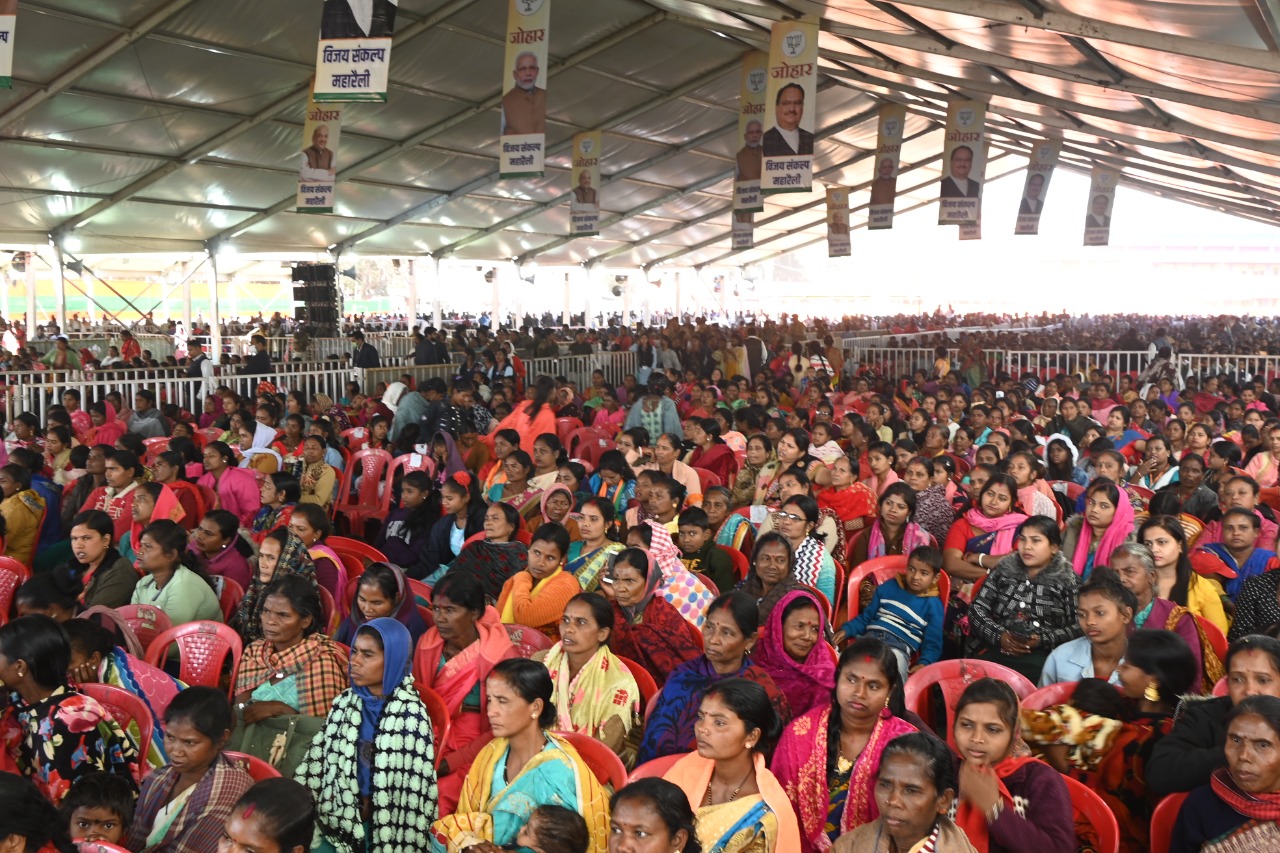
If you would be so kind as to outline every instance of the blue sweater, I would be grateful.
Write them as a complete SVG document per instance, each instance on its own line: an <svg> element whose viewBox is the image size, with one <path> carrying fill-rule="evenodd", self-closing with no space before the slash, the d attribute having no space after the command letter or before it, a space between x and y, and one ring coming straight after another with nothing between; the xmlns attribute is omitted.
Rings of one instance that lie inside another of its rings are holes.
<svg viewBox="0 0 1280 853"><path fill-rule="evenodd" d="M937 595L919 596L907 590L898 577L879 584L868 607L854 619L845 623L841 628L847 637L861 636L871 627L886 632L904 641L919 652L918 664L926 665L939 661L942 650L944 612L943 602Z"/></svg>

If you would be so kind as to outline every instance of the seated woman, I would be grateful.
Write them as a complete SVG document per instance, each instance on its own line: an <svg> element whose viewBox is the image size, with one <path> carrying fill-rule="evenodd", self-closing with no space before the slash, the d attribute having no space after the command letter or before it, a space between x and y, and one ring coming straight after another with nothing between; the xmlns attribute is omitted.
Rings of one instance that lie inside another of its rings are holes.
<svg viewBox="0 0 1280 853"><path fill-rule="evenodd" d="M944 545L944 571L962 582L976 580L983 576L1003 558L1014 551L1015 532L1028 517L1016 510L1017 485L1007 474L992 474L976 495L975 505L964 513L952 526Z"/></svg>
<svg viewBox="0 0 1280 853"><path fill-rule="evenodd" d="M1016 670L1033 682L1038 681L1047 656L1056 647L1077 637L1081 631L1076 619L1076 589L1078 580L1070 564L1060 552L1060 533L1055 521L1045 516L1036 516L1024 521L1017 529L1016 550L999 561L973 600L969 613L969 656L993 661Z"/></svg>
<svg viewBox="0 0 1280 853"><path fill-rule="evenodd" d="M183 510L183 516L180 521L186 529L193 529L203 514L203 500L196 485L184 478L185 459L179 451L169 450L158 455L152 465L152 482L160 483L168 487L176 495Z"/></svg>
<svg viewBox="0 0 1280 853"><path fill-rule="evenodd" d="M713 417L706 417L692 422L690 434L695 446L692 452L686 461L691 468L708 470L717 475L721 483L731 483L736 476L739 467L734 454L721 437L720 423Z"/></svg>
<svg viewBox="0 0 1280 853"><path fill-rule="evenodd" d="M134 543L140 539L142 530L152 522L166 519L178 522L186 529L190 529L192 525L185 524L185 511L182 507L176 493L165 484L150 482L141 484L135 491L132 506L132 523L129 531L120 542L118 548L120 555L132 564L137 558Z"/></svg>
<svg viewBox="0 0 1280 853"><path fill-rule="evenodd" d="M237 631L246 645L262 637L261 612L264 590L275 580L288 576L299 576L315 586L315 567L304 543L287 529L278 529L269 534L262 542L259 549L257 569L230 623Z"/></svg>
<svg viewBox="0 0 1280 853"><path fill-rule="evenodd" d="M918 506L916 493L908 483L895 483L888 487L878 499L877 515L870 525L857 534L850 545L850 555L849 564L855 568L870 559L894 555L908 556L917 547L936 544L932 535L914 521Z"/></svg>
<svg viewBox="0 0 1280 853"><path fill-rule="evenodd" d="M756 600L760 621L767 623L773 610L782 597L793 591L804 590L817 594L817 590L800 583L794 573L794 553L790 541L779 532L769 532L761 535L755 546L750 561L751 567L745 580L738 587Z"/></svg>
<svg viewBox="0 0 1280 853"><path fill-rule="evenodd" d="M713 486L708 488L704 494L702 508L707 514L713 533L713 540L716 544L737 550L744 554L749 553L754 544L755 532L748 518L741 514L732 512L730 490L724 486Z"/></svg>
<svg viewBox="0 0 1280 853"><path fill-rule="evenodd" d="M287 527L301 496L301 488L297 479L288 473L274 473L264 478L260 485L260 496L262 507L255 516L251 526L252 540L259 545L267 535L275 530Z"/></svg>
<svg viewBox="0 0 1280 853"><path fill-rule="evenodd" d="M1207 468L1203 458L1195 454L1190 454L1183 457L1178 464L1178 482L1172 487L1180 499L1184 512L1203 520L1219 505L1219 495L1204 484Z"/></svg>
<svg viewBox="0 0 1280 853"><path fill-rule="evenodd" d="M1122 583L1117 573L1109 567L1100 566L1077 591L1077 620L1083 635L1060 645L1049 654L1042 671L1039 683L1041 687L1060 682L1074 682L1086 678L1096 678L1118 685L1120 681L1120 668L1125 659L1127 644L1138 600L1132 591Z"/></svg>
<svg viewBox="0 0 1280 853"><path fill-rule="evenodd" d="M68 838L68 821L30 781L12 773L0 772L0 842L10 846L15 851L30 851L34 853L75 853L82 848Z"/></svg>
<svg viewBox="0 0 1280 853"><path fill-rule="evenodd" d="M764 491L762 487L772 482L776 476L780 465L770 439L761 433L757 433L748 437L746 457L733 483L731 491L731 504L734 509L763 503Z"/></svg>
<svg viewBox="0 0 1280 853"><path fill-rule="evenodd" d="M1123 499L1119 487L1114 483L1105 479L1097 479L1086 489L1084 497L1084 513L1068 519L1062 538L1062 553L1072 564L1077 575L1086 581L1095 566L1109 565L1111 555L1120 544L1133 541L1134 511L1128 499Z"/></svg>
<svg viewBox="0 0 1280 853"><path fill-rule="evenodd" d="M640 723L641 697L635 678L609 647L614 621L614 611L609 602L598 593L580 593L568 602L560 626L560 641L547 652L543 662L551 674L555 689L551 701L556 710L558 730L578 732L601 741L622 758L629 767L634 763L634 749L627 749L628 736Z"/></svg>
<svg viewBox="0 0 1280 853"><path fill-rule="evenodd" d="M588 478L588 486L597 497L609 501L614 508L616 515L621 516L628 507L629 502L636 497L636 475L620 450L614 449L604 452L600 457L596 471Z"/></svg>
<svg viewBox="0 0 1280 853"><path fill-rule="evenodd" d="M305 545L314 565L314 573L317 584L328 590L338 604L339 612L345 615L345 590L349 579L341 558L324 542L333 532L330 516L318 504L300 503L295 509L289 524L289 531Z"/></svg>
<svg viewBox="0 0 1280 853"><path fill-rule="evenodd" d="M0 716L0 743L19 772L32 780L43 795L57 806L77 779L95 771L108 771L132 780L140 759L132 741L99 702L67 685L72 650L66 634L53 619L42 615L19 617L0 628L0 672L9 695Z"/></svg>
<svg viewBox="0 0 1280 853"><path fill-rule="evenodd" d="M487 678L487 691L493 702L489 712L495 736L478 755L465 780L456 812L433 823L430 833L431 853L460 850L480 840L499 846L511 844L538 805L556 804L582 815L588 823L591 853L605 853L608 841L608 806L604 790L575 748L563 736L548 731L556 722L556 709L552 703L553 683L546 668L533 660L516 659L500 662Z"/></svg>
<svg viewBox="0 0 1280 853"><path fill-rule="evenodd" d="M499 502L509 504L525 521L537 518L540 512L540 501L543 489L531 485L530 480L535 471L532 459L525 451L516 449L512 452L503 464L507 477L506 482L495 485L486 496L491 504Z"/></svg>
<svg viewBox="0 0 1280 853"><path fill-rule="evenodd" d="M351 654L349 687L339 695L329 711L322 732L314 738L294 777L313 794L317 805L318 837L312 848L340 853L394 853L427 848L429 827L438 814L434 739L429 715L415 687L409 670L413 653L407 628L394 619L378 618L359 628Z"/></svg>
<svg viewBox="0 0 1280 853"><path fill-rule="evenodd" d="M1154 435L1147 439L1143 461L1138 465L1130 476L1130 482L1135 485L1156 491L1178 482L1179 470L1167 439L1160 435ZM1229 446L1236 447L1229 442L1223 442Z"/></svg>
<svg viewBox="0 0 1280 853"><path fill-rule="evenodd" d="M836 666L835 687L827 700L796 719L785 729L772 762L772 769L795 805L800 824L800 851L804 853L828 849L831 841L879 816L873 790L882 752L892 739L917 729L902 717L905 712L901 671L893 650L878 639L863 637L854 641L843 651Z"/></svg>
<svg viewBox="0 0 1280 853"><path fill-rule="evenodd" d="M31 471L23 465L11 463L0 467L0 515L4 518L6 530L3 540L3 555L27 564L32 561L37 548L41 523L46 507L45 500L32 486Z"/></svg>
<svg viewBox="0 0 1280 853"><path fill-rule="evenodd" d="M1272 850L1280 841L1280 819L1275 804L1280 796L1280 774L1274 757L1280 753L1280 699L1268 696L1255 696L1243 700L1226 717L1225 765L1214 771L1208 784L1197 788L1190 793L1180 809L1169 848L1170 853L1226 853L1239 850Z"/></svg>
<svg viewBox="0 0 1280 853"><path fill-rule="evenodd" d="M1008 683L985 677L970 684L958 700L955 712L954 736L959 756L959 805L956 812L956 822L976 848L994 853L1022 853L1027 850L1042 853L1075 853L1077 846L1070 792L1058 772L1044 762L1031 757L1014 757L1019 711L1018 698Z"/></svg>
<svg viewBox="0 0 1280 853"><path fill-rule="evenodd" d="M475 574L483 583L486 600L496 601L508 579L526 568L528 554L527 546L516 539L516 533L520 529L521 519L515 508L503 502L490 504L485 513L484 522L484 537L466 545L450 567L450 571L461 571Z"/></svg>
<svg viewBox="0 0 1280 853"><path fill-rule="evenodd" d="M138 580L138 570L113 547L114 523L108 514L100 510L90 510L76 514L71 521L69 537L73 562L66 565L76 576L83 588L79 601L86 607L95 606L117 607L127 605Z"/></svg>
<svg viewBox="0 0 1280 853"><path fill-rule="evenodd" d="M577 578L579 585L585 593L596 590L610 561L624 546L614 539L616 518L613 504L605 498L592 497L585 500L580 508L578 524L581 538L570 543L565 568Z"/></svg>
<svg viewBox="0 0 1280 853"><path fill-rule="evenodd" d="M571 489L566 485L556 482L545 489L540 500L541 513L537 524L556 524L564 527L569 535L570 541L577 541L580 537L578 522L571 514L575 505L575 497Z"/></svg>
<svg viewBox="0 0 1280 853"><path fill-rule="evenodd" d="M749 656L756 641L759 626L757 605L746 593L734 591L722 595L714 600L707 612L703 633L705 650L701 657L677 667L666 680L655 710L646 722L637 762L642 763L666 755L690 751L694 741L693 725L698 712L694 699L708 687L726 678L741 677L760 683L768 693L779 717L787 722L792 718L788 701L765 670L752 662Z"/></svg>
<svg viewBox="0 0 1280 853"><path fill-rule="evenodd" d="M218 498L218 508L229 511L237 517L240 526L249 527L261 506L260 492L256 477L246 469L238 468L234 451L224 441L214 441L204 446L203 461L206 473L199 478L198 485L212 490Z"/></svg>
<svg viewBox="0 0 1280 853"><path fill-rule="evenodd" d="M138 546L138 565L146 574L136 585L130 603L153 605L165 612L174 626L196 621L223 622L223 617L217 594L199 556L187 549L188 537L186 531L174 521L162 520L151 524L143 529Z"/></svg>
<svg viewBox="0 0 1280 853"><path fill-rule="evenodd" d="M648 777L633 781L614 794L610 803L610 828L612 836L620 839L619 850L623 850L622 844L627 842L648 843L653 851L671 851L675 853L700 853L702 849L697 837L694 812L684 792L673 783L661 778Z"/></svg>
<svg viewBox="0 0 1280 853"><path fill-rule="evenodd" d="M143 758L153 770L160 767L169 761L164 749L164 734L162 723L169 704L185 685L161 670L130 654L117 643L122 642L112 630L114 623L107 622L110 628L89 619L76 618L61 624L70 641L71 654L67 677L71 684L101 683L127 690L144 702L152 715L153 729L149 752ZM135 743L141 743L141 734L133 722L124 728Z"/></svg>
<svg viewBox="0 0 1280 853"><path fill-rule="evenodd" d="M435 690L443 699L451 720L449 740L439 745L437 767L441 812L450 813L456 805L463 781L477 753L492 737L487 711L489 699L484 685L489 674L499 662L519 656L495 610L486 604L483 585L474 573L451 571L443 576L433 590L431 606L434 622L418 643L414 663L414 682Z"/></svg>
<svg viewBox="0 0 1280 853"><path fill-rule="evenodd" d="M1151 551L1156 568L1158 594L1189 610L1192 614L1205 618L1212 623L1225 635L1230 627L1222 603L1220 591L1214 583L1196 573L1192 567L1183 529L1176 518L1169 516L1155 516L1144 522L1138 531L1138 540Z"/></svg>
<svg viewBox="0 0 1280 853"><path fill-rule="evenodd" d="M283 457L272 446L277 438L277 432L273 427L255 420L250 424L242 424L239 430L240 448L243 457L239 467L267 475L274 474L283 469Z"/></svg>
<svg viewBox="0 0 1280 853"><path fill-rule="evenodd" d="M193 534L191 549L203 558L208 575L225 577L234 581L243 589L248 587L252 579L248 559L252 554L252 547L239 534L238 520L235 515L225 510L212 510L202 519Z"/></svg>
<svg viewBox="0 0 1280 853"><path fill-rule="evenodd" d="M428 626L419 612L415 595L409 585L404 571L394 564L376 562L370 564L360 577L353 600L349 604L350 610L334 638L338 642L350 647L360 627L375 618L393 618L402 623L409 630L413 646L426 633Z"/></svg>
<svg viewBox="0 0 1280 853"><path fill-rule="evenodd" d="M820 704L826 703L835 684L835 669L834 654L826 639L830 631L823 606L810 591L795 590L782 597L765 622L765 628L753 654L753 661L771 675L777 686L788 698L793 714L800 716Z"/></svg>
<svg viewBox="0 0 1280 853"><path fill-rule="evenodd" d="M815 532L819 519L819 507L814 499L805 495L799 495L785 500L776 516L780 533L786 538L794 550L793 572L800 583L816 589L826 597L828 605L836 600L836 574L834 562L824 543Z"/></svg>
<svg viewBox="0 0 1280 853"><path fill-rule="evenodd" d="M711 685L700 699L695 727L697 751L678 760L663 776L681 787L696 812L697 837L704 849L734 853L780 853L799 850L800 834L793 808L779 780L767 769L766 760L783 727L762 685L744 678L730 678Z"/></svg>
<svg viewBox="0 0 1280 853"><path fill-rule="evenodd" d="M919 456L909 460L903 471L903 482L915 493L916 505L912 513L912 521L932 537L935 542L944 540L955 519L955 513L947 493L947 487L952 485L942 464L931 458Z"/></svg>
<svg viewBox="0 0 1280 853"><path fill-rule="evenodd" d="M945 743L929 733L914 732L900 736L889 742L882 753L875 786L875 798L881 817L839 837L832 847L833 853L875 853L882 850L897 851L929 850L933 853L978 853L971 842L949 817L958 787L952 755Z"/></svg>
<svg viewBox="0 0 1280 853"><path fill-rule="evenodd" d="M687 620L657 591L662 579L662 572L649 552L639 548L627 548L619 552L602 580L601 591L614 603L615 627L610 636L610 647L612 651L642 665L660 687L670 675L680 665L698 658L702 653L701 637Z"/></svg>
<svg viewBox="0 0 1280 853"><path fill-rule="evenodd" d="M432 526L425 549L421 553L419 561L414 565L407 567L407 574L415 579L424 580L432 579L449 566L460 554L467 539L483 530L487 507L474 479L469 473L462 471L447 478L440 488L441 517Z"/></svg>
<svg viewBox="0 0 1280 853"><path fill-rule="evenodd" d="M326 510L331 506L336 496L338 485L337 470L324 458L328 447L323 437L314 435L308 435L303 446L303 467L299 479L301 494L299 500L299 505L312 504Z"/></svg>
<svg viewBox="0 0 1280 853"><path fill-rule="evenodd" d="M553 638L558 635L559 624L566 605L581 589L574 575L564 570L564 558L568 551L569 535L560 524L543 524L534 532L528 551L526 567L506 580L497 601L497 609L504 624L530 626Z"/></svg>
<svg viewBox="0 0 1280 853"><path fill-rule="evenodd" d="M325 717L337 696L346 688L347 653L324 633L320 598L313 581L294 575L285 575L274 580L264 589L260 614L263 637L248 644L241 657L234 690L237 715L246 728L266 718L286 716Z"/></svg>
<svg viewBox="0 0 1280 853"><path fill-rule="evenodd" d="M309 790L289 778L269 778L256 783L240 797L231 810L223 830L226 850L277 851L281 853L303 853L310 848L316 825L316 804Z"/></svg>
<svg viewBox="0 0 1280 853"><path fill-rule="evenodd" d="M696 628L701 628L709 605L715 596L701 580L686 568L680 558L680 552L667 531L660 522L651 519L628 531L626 541L627 546L649 550L661 574L657 590L658 594L672 604L680 614Z"/></svg>
<svg viewBox="0 0 1280 853"><path fill-rule="evenodd" d="M1046 479L1053 481L1074 483L1081 486L1087 485L1088 477L1078 465L1079 451L1066 435L1054 435L1048 441L1045 449Z"/></svg>

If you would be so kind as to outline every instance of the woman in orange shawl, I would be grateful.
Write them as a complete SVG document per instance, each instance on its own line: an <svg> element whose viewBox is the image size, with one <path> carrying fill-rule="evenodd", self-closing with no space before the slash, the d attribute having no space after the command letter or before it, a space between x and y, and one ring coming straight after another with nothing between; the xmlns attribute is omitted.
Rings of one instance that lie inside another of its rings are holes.
<svg viewBox="0 0 1280 853"><path fill-rule="evenodd" d="M519 656L494 608L486 605L484 588L476 575L469 572L454 571L445 574L433 589L432 608L435 623L420 639L414 659L414 679L417 684L429 687L441 696L450 715L451 725L448 740L438 746L436 767L439 790L440 814L449 814L455 809L467 773L479 752L494 737L486 714L487 700L485 681L494 666L503 660Z"/></svg>
<svg viewBox="0 0 1280 853"><path fill-rule="evenodd" d="M532 399L526 404L518 406L491 431L480 438L492 451L495 438L502 430L514 430L519 436L518 447L532 449L537 436L548 433L556 434L556 415L551 403L555 388L555 382L551 377L543 375L539 377L534 387Z"/></svg>
<svg viewBox="0 0 1280 853"><path fill-rule="evenodd" d="M140 539L143 529L154 521L169 520L181 523L185 517L185 512L175 492L165 484L152 482L143 484L136 489L132 506L132 524L130 530L122 539L118 547L120 554L132 562L136 560L136 544Z"/></svg>

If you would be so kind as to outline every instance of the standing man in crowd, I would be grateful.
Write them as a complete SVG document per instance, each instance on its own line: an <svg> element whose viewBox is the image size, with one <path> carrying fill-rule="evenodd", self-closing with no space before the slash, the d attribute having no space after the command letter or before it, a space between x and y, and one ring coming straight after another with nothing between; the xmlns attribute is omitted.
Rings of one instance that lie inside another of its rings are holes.
<svg viewBox="0 0 1280 853"><path fill-rule="evenodd" d="M358 329L349 334L349 340L353 347L352 359L354 367L363 369L380 367L380 358L377 350L373 345L366 343L364 333Z"/></svg>

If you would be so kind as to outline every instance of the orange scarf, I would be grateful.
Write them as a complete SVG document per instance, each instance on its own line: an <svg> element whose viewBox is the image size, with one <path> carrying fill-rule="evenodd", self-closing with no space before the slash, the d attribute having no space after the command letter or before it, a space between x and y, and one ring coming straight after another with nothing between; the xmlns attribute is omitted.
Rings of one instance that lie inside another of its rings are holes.
<svg viewBox="0 0 1280 853"><path fill-rule="evenodd" d="M964 832L979 853L987 853L990 845L989 830L986 816L966 800L961 800L957 809L955 822ZM1006 809L1014 807L1013 797L1004 784L1003 780L1026 764L1040 760L1032 757L1009 757L998 763L992 768L998 777L1000 795Z"/></svg>

